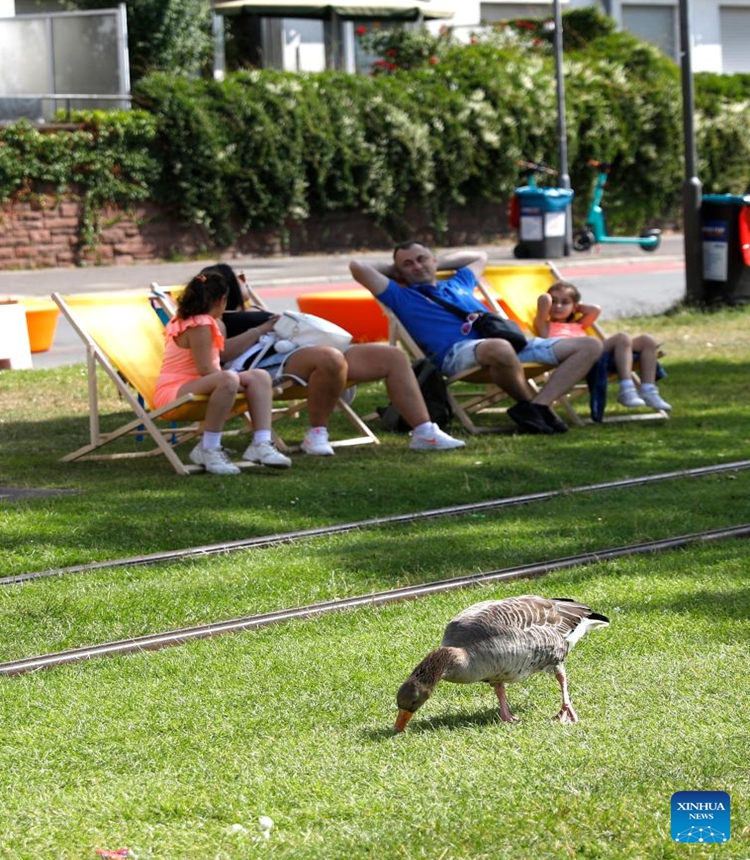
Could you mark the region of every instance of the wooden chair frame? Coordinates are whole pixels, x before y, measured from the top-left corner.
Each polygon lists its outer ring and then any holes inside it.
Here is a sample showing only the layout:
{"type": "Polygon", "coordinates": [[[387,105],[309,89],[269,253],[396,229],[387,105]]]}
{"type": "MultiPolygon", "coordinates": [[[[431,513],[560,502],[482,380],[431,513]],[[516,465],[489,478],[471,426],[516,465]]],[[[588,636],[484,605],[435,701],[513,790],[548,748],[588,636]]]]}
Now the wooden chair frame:
{"type": "MultiPolygon", "coordinates": [[[[274,388],[274,406],[272,414],[273,425],[283,419],[295,419],[308,408],[307,381],[287,373],[281,383],[274,388]],[[278,405],[283,401],[285,405],[278,405]]],[[[333,448],[367,444],[380,444],[379,438],[343,397],[337,401],[337,410],[343,414],[352,426],[356,435],[340,439],[332,439],[328,442],[333,448]]],[[[164,287],[153,281],[151,287],[152,295],[167,318],[172,316],[175,310],[172,292],[182,287],[164,287]]],[[[262,310],[270,310],[251,285],[245,280],[245,286],[252,302],[255,307],[262,310]]],[[[287,453],[299,450],[299,446],[289,446],[273,427],[274,443],[281,450],[287,453]]],[[[248,414],[247,421],[252,425],[248,414]]]]}
{"type": "MultiPolygon", "coordinates": [[[[508,409],[498,404],[510,397],[505,390],[492,381],[489,372],[480,366],[476,366],[446,378],[449,402],[454,413],[466,431],[472,435],[508,431],[515,425],[509,424],[478,424],[473,417],[482,414],[503,415],[508,409]]],[[[389,339],[392,346],[399,343],[413,362],[426,356],[423,351],[393,311],[382,304],[381,306],[389,321],[389,339]]],[[[537,364],[524,364],[523,369],[528,381],[533,387],[534,379],[544,374],[547,370],[546,366],[537,364]]]]}
{"type": "MultiPolygon", "coordinates": [[[[148,294],[142,293],[108,294],[104,296],[66,296],[53,292],[52,298],[86,347],[89,412],[89,443],[63,457],[63,461],[128,459],[163,455],[179,475],[186,475],[203,471],[202,467],[184,464],[176,454],[175,447],[194,439],[200,434],[208,397],[189,393],[162,407],[155,408],[152,401],[154,384],[160,368],[163,349],[163,327],[150,304],[148,294]],[[102,432],[98,385],[101,374],[112,383],[135,417],[109,432],[102,432]],[[135,437],[141,442],[148,436],[155,445],[134,451],[103,454],[98,452],[112,443],[129,436],[135,437]],[[108,332],[115,332],[112,340],[108,341],[108,332]],[[185,421],[187,426],[176,426],[185,421]]],[[[244,415],[246,408],[244,398],[237,398],[231,417],[244,415]]]]}
{"type": "MultiPolygon", "coordinates": [[[[486,269],[480,283],[480,289],[485,299],[495,312],[502,313],[519,323],[524,330],[535,334],[534,324],[537,297],[554,283],[564,279],[552,262],[547,261],[542,264],[526,266],[493,266],[486,269]]],[[[572,404],[581,397],[588,394],[588,386],[584,380],[573,388],[559,402],[574,423],[581,425],[594,423],[590,417],[583,417],[572,404]]],[[[669,419],[669,413],[663,410],[651,409],[647,412],[636,412],[618,413],[604,417],[602,422],[611,423],[634,421],[669,419]]],[[[588,331],[590,335],[604,341],[607,337],[596,322],[588,331]]],[[[632,376],[636,385],[641,384],[635,364],[632,376]]],[[[610,380],[617,378],[611,374],[610,380]]]]}

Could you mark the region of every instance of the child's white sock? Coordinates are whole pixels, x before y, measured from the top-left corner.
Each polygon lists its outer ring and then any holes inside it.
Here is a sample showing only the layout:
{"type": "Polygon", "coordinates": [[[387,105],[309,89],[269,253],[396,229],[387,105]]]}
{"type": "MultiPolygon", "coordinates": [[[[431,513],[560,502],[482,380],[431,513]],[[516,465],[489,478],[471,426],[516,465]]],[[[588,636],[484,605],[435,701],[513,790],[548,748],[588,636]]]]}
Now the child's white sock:
{"type": "Polygon", "coordinates": [[[272,438],[272,434],[270,429],[263,430],[258,430],[254,431],[253,436],[253,444],[260,444],[270,442],[272,438]]]}
{"type": "Polygon", "coordinates": [[[204,450],[216,449],[221,447],[222,433],[220,432],[204,432],[202,436],[202,446],[204,450]]]}

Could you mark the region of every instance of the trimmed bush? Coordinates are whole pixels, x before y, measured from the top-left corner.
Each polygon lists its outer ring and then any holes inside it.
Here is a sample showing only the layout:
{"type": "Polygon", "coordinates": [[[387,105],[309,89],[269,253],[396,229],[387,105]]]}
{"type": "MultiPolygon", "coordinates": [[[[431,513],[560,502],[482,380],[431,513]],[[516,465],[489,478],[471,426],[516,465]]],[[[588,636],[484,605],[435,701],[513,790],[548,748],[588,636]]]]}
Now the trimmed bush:
{"type": "MultiPolygon", "coordinates": [[[[279,229],[312,216],[344,211],[362,212],[395,240],[415,232],[415,212],[440,240],[452,209],[506,201],[520,182],[519,159],[558,164],[557,106],[554,57],[543,27],[514,22],[464,45],[445,37],[428,42],[418,33],[409,42],[403,31],[378,35],[378,49],[408,59],[408,66],[368,77],[337,72],[306,74],[251,70],[232,73],[222,82],[156,72],[141,79],[133,90],[137,111],[77,114],[78,129],[41,132],[22,122],[0,130],[0,200],[9,200],[51,183],[62,194],[76,193],[87,202],[83,242],[95,241],[97,208],[108,202],[124,206],[149,198],[189,225],[203,226],[218,246],[227,245],[249,230],[279,229]]],[[[678,67],[656,49],[628,34],[612,32],[611,22],[588,9],[565,15],[568,49],[564,64],[569,171],[576,196],[573,212],[578,223],[586,214],[593,177],[585,162],[592,157],[614,164],[606,201],[611,232],[679,222],[682,181],[682,100],[678,67]]],[[[750,186],[749,103],[745,77],[734,87],[707,79],[695,116],[703,191],[744,193],[750,186]]]]}

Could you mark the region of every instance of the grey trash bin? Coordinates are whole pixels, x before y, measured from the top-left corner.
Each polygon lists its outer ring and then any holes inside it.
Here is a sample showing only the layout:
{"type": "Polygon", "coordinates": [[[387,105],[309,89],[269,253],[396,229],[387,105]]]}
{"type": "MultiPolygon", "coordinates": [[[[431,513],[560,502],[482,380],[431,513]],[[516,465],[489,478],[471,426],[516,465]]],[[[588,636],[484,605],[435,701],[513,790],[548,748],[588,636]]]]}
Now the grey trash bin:
{"type": "Polygon", "coordinates": [[[700,213],[703,266],[703,297],[706,302],[732,302],[750,300],[750,195],[710,194],[702,197],[700,213]]]}
{"type": "Polygon", "coordinates": [[[518,228],[519,242],[514,249],[514,255],[518,258],[555,258],[564,256],[566,243],[568,211],[574,195],[574,190],[559,188],[541,188],[532,182],[527,186],[517,188],[514,193],[517,199],[519,223],[518,228]]]}

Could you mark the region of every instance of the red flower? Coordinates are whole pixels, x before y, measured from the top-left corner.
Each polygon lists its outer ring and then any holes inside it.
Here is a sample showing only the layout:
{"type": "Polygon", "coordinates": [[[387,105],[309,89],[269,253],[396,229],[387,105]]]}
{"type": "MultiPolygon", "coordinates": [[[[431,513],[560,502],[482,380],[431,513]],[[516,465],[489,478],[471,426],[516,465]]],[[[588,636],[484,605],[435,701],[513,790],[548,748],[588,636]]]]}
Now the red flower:
{"type": "Polygon", "coordinates": [[[396,49],[392,48],[386,51],[386,56],[392,57],[396,57],[397,53],[396,49]]]}
{"type": "Polygon", "coordinates": [[[439,63],[439,59],[435,56],[431,56],[428,61],[430,64],[434,65],[439,63]]]}
{"type": "Polygon", "coordinates": [[[355,34],[360,37],[366,35],[367,33],[367,27],[363,25],[360,25],[355,28],[355,34]]]}

